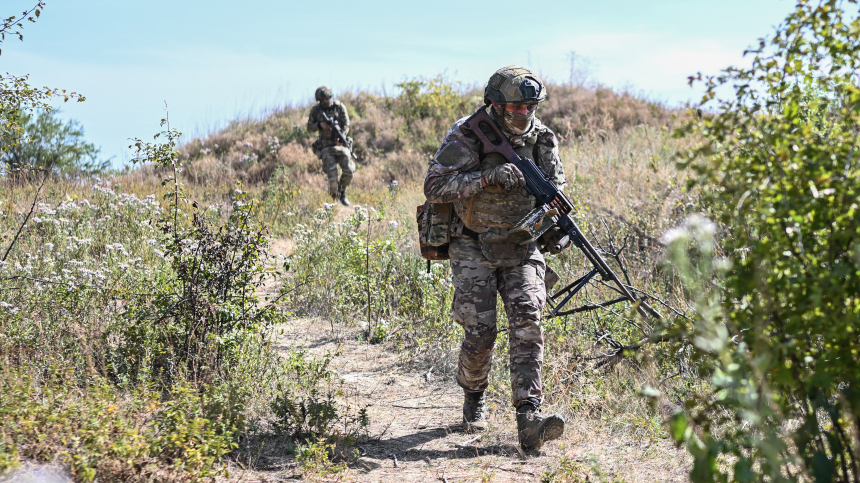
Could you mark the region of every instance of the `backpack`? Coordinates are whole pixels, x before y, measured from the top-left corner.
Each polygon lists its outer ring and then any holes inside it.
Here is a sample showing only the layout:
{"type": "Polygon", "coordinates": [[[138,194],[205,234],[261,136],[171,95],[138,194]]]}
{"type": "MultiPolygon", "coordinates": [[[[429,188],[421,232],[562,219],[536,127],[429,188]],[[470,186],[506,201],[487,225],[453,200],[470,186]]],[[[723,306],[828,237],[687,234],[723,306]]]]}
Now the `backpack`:
{"type": "Polygon", "coordinates": [[[451,203],[432,203],[428,201],[422,205],[418,205],[416,211],[416,219],[418,227],[419,247],[422,258],[429,260],[450,260],[449,250],[450,238],[450,231],[452,220],[453,207],[451,203]]]}

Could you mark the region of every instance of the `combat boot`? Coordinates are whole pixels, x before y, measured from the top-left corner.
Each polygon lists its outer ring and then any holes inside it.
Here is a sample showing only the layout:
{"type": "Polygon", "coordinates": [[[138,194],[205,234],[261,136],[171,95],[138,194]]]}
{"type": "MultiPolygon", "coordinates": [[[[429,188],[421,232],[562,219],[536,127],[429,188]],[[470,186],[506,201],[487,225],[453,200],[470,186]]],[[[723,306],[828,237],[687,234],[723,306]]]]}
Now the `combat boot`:
{"type": "Polygon", "coordinates": [[[350,203],[346,196],[345,192],[345,188],[339,190],[338,196],[338,200],[345,206],[350,206],[350,203]]]}
{"type": "Polygon", "coordinates": [[[472,393],[466,392],[463,407],[463,429],[467,431],[484,431],[487,427],[487,422],[485,418],[485,408],[486,398],[484,392],[480,392],[472,393]]]}
{"type": "Polygon", "coordinates": [[[540,449],[545,441],[556,439],[562,436],[564,429],[564,420],[560,415],[556,414],[545,418],[541,415],[538,407],[531,402],[527,402],[517,407],[517,418],[518,436],[520,444],[523,450],[528,451],[535,451],[540,449]]]}

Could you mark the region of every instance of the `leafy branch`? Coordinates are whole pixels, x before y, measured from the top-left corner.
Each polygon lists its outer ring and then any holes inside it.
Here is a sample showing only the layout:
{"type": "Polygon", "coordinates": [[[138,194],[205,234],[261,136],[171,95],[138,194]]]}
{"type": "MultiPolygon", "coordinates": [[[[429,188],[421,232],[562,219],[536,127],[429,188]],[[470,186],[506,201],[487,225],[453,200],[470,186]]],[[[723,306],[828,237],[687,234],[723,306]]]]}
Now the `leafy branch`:
{"type": "MultiPolygon", "coordinates": [[[[40,17],[41,11],[45,5],[44,1],[39,0],[36,5],[29,10],[23,12],[22,16],[12,16],[4,19],[2,28],[0,28],[0,44],[4,41],[7,33],[13,36],[16,36],[23,41],[23,35],[20,30],[24,28],[25,20],[35,24],[36,19],[40,17]],[[12,33],[11,29],[17,27],[19,29],[13,32],[12,33]]],[[[2,49],[0,49],[0,54],[2,54],[2,49]]]]}

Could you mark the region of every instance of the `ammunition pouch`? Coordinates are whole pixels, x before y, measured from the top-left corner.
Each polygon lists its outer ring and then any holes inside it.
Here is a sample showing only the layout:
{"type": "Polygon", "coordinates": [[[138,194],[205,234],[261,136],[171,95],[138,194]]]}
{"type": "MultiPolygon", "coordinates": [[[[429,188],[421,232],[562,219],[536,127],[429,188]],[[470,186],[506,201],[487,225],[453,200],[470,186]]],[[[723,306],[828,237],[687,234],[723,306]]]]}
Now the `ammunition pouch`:
{"type": "Polygon", "coordinates": [[[419,247],[422,258],[429,260],[446,260],[450,258],[449,251],[451,233],[452,215],[453,211],[451,203],[432,203],[428,201],[422,205],[418,205],[416,211],[416,219],[418,227],[419,247]]]}

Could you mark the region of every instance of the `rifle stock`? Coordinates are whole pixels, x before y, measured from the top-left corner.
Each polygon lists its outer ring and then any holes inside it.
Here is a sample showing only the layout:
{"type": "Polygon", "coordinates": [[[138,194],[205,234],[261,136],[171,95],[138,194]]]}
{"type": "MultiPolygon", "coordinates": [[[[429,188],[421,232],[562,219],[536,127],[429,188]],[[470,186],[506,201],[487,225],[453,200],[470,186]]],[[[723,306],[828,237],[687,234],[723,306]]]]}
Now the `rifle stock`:
{"type": "MultiPolygon", "coordinates": [[[[481,142],[484,153],[496,153],[503,156],[520,170],[525,178],[527,190],[548,213],[557,213],[548,217],[575,246],[581,250],[594,268],[593,270],[555,295],[568,294],[552,311],[553,316],[583,311],[578,309],[561,312],[562,307],[595,275],[599,274],[604,281],[612,283],[623,298],[612,301],[612,303],[627,300],[634,304],[638,313],[647,318],[649,316],[661,318],[660,314],[644,301],[636,297],[622,282],[582,232],[571,216],[574,207],[571,201],[531,159],[521,157],[516,153],[508,140],[487,112],[487,106],[483,106],[465,121],[462,127],[473,133],[481,142]]],[[[555,248],[560,249],[567,245],[567,241],[563,239],[555,248]]],[[[609,304],[597,304],[603,308],[609,304]]]]}

